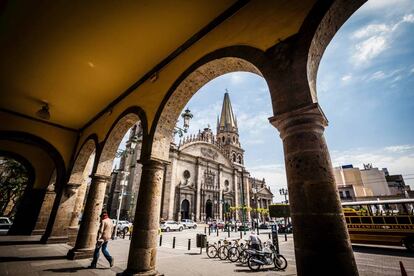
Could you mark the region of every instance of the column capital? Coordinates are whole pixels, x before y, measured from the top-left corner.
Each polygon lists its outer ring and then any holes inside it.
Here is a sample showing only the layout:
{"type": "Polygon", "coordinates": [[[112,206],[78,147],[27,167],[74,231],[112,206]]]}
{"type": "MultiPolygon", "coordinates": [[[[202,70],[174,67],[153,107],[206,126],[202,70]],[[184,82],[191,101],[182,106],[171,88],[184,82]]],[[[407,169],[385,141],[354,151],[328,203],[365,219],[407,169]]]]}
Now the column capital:
{"type": "Polygon", "coordinates": [[[150,168],[161,169],[161,170],[165,168],[165,164],[166,165],[170,164],[170,162],[159,159],[154,158],[150,158],[148,159],[144,159],[140,160],[140,162],[143,166],[143,170],[145,168],[150,168]]]}
{"type": "Polygon", "coordinates": [[[318,103],[313,103],[313,104],[298,108],[291,111],[285,112],[274,116],[269,118],[269,122],[275,127],[279,130],[281,138],[283,139],[288,136],[297,133],[307,131],[311,129],[316,130],[323,132],[324,128],[328,125],[328,121],[326,117],[318,103]]]}
{"type": "Polygon", "coordinates": [[[90,176],[92,180],[92,181],[101,182],[109,182],[111,180],[111,176],[96,174],[97,173],[90,175],[90,176]]]}

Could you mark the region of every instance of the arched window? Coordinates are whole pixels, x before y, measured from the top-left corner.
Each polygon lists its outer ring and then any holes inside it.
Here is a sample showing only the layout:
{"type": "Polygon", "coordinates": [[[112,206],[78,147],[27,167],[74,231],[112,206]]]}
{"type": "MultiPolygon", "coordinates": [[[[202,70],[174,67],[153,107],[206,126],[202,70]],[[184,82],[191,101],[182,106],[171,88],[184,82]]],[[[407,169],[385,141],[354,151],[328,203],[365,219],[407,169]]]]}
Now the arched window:
{"type": "Polygon", "coordinates": [[[232,157],[233,162],[236,162],[236,154],[234,153],[233,152],[232,157]]]}
{"type": "Polygon", "coordinates": [[[223,135],[222,139],[222,143],[225,143],[225,137],[223,135]]]}
{"type": "Polygon", "coordinates": [[[238,163],[242,164],[242,158],[240,154],[238,157],[238,163]]]}

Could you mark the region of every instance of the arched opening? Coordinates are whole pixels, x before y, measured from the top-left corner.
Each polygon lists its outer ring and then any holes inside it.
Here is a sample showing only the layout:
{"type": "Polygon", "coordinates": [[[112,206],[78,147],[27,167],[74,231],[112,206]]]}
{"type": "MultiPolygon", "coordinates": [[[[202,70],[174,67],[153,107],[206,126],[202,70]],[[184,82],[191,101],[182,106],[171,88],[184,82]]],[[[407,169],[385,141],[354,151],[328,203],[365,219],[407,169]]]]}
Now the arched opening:
{"type": "Polygon", "coordinates": [[[55,147],[48,142],[34,135],[22,132],[16,132],[0,131],[0,139],[1,143],[0,150],[8,155],[18,160],[28,168],[33,180],[31,184],[27,186],[20,198],[20,202],[15,211],[13,224],[8,233],[10,235],[30,235],[33,233],[43,233],[49,220],[54,220],[58,205],[54,205],[53,198],[46,211],[46,215],[47,219],[42,224],[38,224],[38,219],[45,217],[41,211],[43,202],[47,193],[48,184],[50,183],[52,175],[56,172],[56,184],[52,193],[62,188],[65,176],[65,165],[62,157],[55,147]],[[41,231],[37,232],[38,228],[37,225],[41,225],[41,231]]]}
{"type": "Polygon", "coordinates": [[[181,219],[190,219],[190,202],[186,199],[184,199],[181,204],[181,219]]]}
{"type": "Polygon", "coordinates": [[[214,218],[213,205],[212,201],[209,199],[208,199],[205,204],[206,216],[206,221],[208,221],[214,218]]]}
{"type": "MultiPolygon", "coordinates": [[[[9,218],[12,222],[21,203],[24,192],[33,185],[35,175],[32,165],[24,158],[15,154],[4,152],[0,152],[0,216],[9,218]]],[[[0,230],[7,234],[9,227],[0,230]]]]}
{"type": "MultiPolygon", "coordinates": [[[[133,214],[125,213],[125,206],[129,207],[138,200],[133,195],[135,191],[130,186],[128,180],[132,179],[131,170],[137,165],[137,161],[140,157],[142,144],[146,139],[146,119],[142,110],[137,107],[131,107],[124,111],[113,124],[107,134],[102,147],[95,159],[97,160],[93,170],[92,178],[89,191],[87,195],[81,222],[75,246],[67,255],[71,258],[77,258],[78,254],[83,254],[85,250],[94,246],[90,233],[96,235],[99,225],[99,216],[103,210],[107,211],[111,219],[115,220],[125,218],[125,216],[133,217],[133,214]],[[132,139],[126,140],[122,140],[126,136],[132,139]],[[139,146],[139,150],[134,149],[139,146]],[[120,216],[123,209],[124,213],[120,216]]],[[[72,175],[74,180],[79,182],[82,178],[82,173],[86,170],[80,170],[72,175]]],[[[84,156],[91,156],[90,148],[84,156]]],[[[83,159],[83,165],[89,159],[83,159]]]]}

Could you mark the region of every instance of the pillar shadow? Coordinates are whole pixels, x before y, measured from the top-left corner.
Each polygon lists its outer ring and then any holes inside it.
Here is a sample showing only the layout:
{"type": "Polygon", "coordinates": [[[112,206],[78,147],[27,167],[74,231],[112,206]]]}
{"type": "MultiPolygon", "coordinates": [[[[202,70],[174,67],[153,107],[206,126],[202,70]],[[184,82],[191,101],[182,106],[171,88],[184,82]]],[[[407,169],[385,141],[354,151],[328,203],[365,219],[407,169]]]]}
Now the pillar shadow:
{"type": "Polygon", "coordinates": [[[97,268],[91,269],[86,267],[78,266],[80,267],[76,267],[58,268],[53,268],[42,270],[46,272],[63,273],[73,273],[77,272],[81,270],[109,270],[112,268],[97,268]]]}
{"type": "Polygon", "coordinates": [[[40,240],[28,241],[21,241],[14,240],[10,241],[0,241],[0,246],[18,245],[22,245],[39,244],[43,244],[40,240]]]}
{"type": "Polygon", "coordinates": [[[360,245],[352,245],[353,251],[359,253],[363,253],[381,255],[395,256],[404,257],[410,257],[414,258],[414,252],[410,252],[408,251],[404,248],[403,247],[399,248],[377,247],[368,246],[360,245]]]}
{"type": "Polygon", "coordinates": [[[27,257],[0,257],[0,263],[5,262],[11,262],[28,261],[32,261],[49,260],[53,260],[66,259],[66,256],[65,256],[59,255],[61,256],[45,256],[27,257]]]}

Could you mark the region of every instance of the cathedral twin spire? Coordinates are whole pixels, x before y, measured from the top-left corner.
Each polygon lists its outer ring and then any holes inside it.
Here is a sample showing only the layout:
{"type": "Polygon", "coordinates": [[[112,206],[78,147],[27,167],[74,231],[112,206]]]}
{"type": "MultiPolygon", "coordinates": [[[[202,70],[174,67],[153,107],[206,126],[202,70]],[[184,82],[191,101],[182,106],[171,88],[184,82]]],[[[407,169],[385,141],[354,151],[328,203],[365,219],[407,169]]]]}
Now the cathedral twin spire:
{"type": "Polygon", "coordinates": [[[229,95],[227,90],[226,88],[226,93],[224,94],[224,98],[222,108],[220,119],[220,121],[217,117],[217,134],[221,132],[238,132],[237,121],[235,116],[234,115],[231,104],[229,95]]]}

